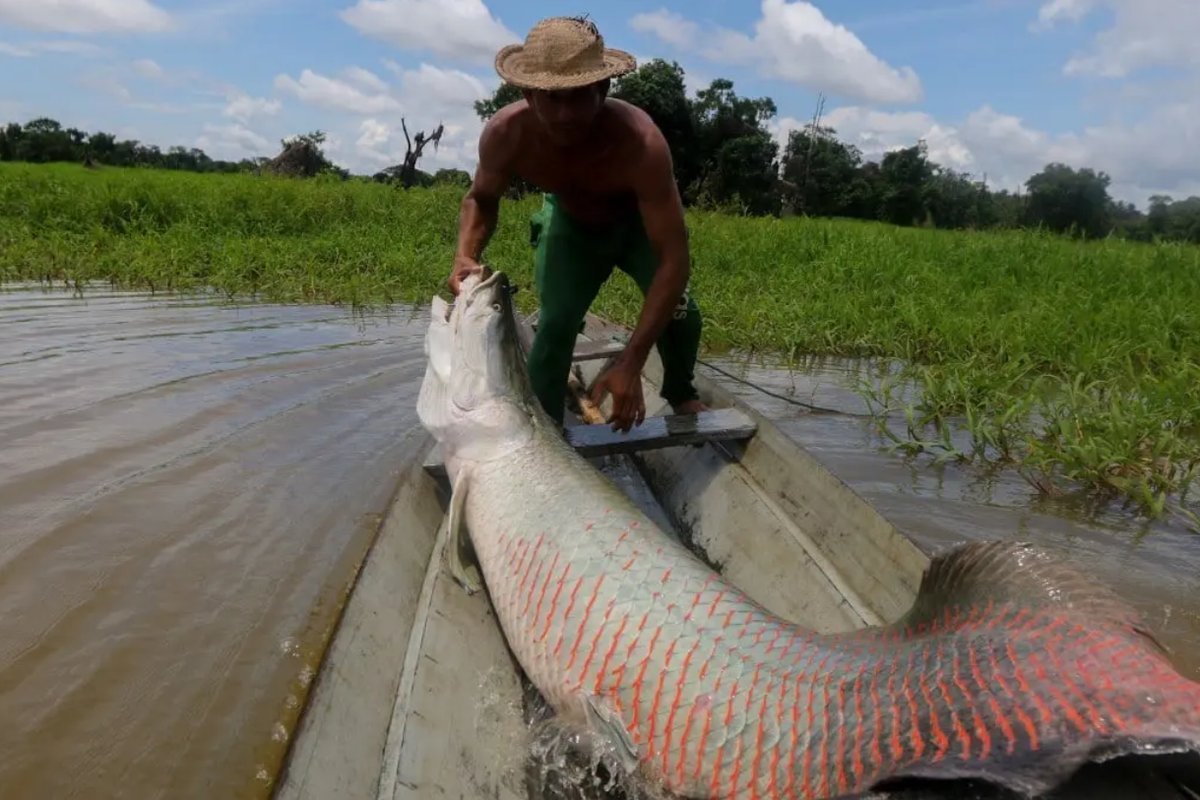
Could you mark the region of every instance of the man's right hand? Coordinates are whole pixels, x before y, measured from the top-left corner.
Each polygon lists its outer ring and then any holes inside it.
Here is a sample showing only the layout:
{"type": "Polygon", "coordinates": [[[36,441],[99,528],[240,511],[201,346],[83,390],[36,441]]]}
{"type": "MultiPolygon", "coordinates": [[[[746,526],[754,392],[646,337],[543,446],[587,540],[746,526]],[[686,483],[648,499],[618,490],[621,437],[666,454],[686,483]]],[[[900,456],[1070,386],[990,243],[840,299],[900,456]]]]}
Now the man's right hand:
{"type": "Polygon", "coordinates": [[[456,296],[459,294],[461,287],[461,282],[471,274],[482,273],[484,268],[475,260],[464,257],[457,257],[454,262],[453,268],[448,283],[448,287],[452,294],[456,296]]]}

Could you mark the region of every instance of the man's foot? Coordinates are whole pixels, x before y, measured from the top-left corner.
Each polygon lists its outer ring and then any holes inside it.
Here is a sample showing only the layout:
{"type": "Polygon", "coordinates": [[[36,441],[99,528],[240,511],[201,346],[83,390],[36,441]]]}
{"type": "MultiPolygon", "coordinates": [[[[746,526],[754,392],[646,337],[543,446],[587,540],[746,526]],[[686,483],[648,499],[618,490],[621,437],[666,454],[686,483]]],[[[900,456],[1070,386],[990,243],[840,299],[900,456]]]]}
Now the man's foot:
{"type": "Polygon", "coordinates": [[[709,409],[704,403],[697,399],[682,402],[682,403],[672,406],[674,414],[681,415],[690,415],[709,410],[709,409]]]}

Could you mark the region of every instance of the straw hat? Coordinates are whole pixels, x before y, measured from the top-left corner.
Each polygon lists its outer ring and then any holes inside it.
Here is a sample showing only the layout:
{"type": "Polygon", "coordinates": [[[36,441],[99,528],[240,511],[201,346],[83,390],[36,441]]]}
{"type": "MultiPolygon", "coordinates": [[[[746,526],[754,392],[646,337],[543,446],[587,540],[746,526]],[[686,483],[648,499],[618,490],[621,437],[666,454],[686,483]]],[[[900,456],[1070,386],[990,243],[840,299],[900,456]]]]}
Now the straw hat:
{"type": "Polygon", "coordinates": [[[636,69],[636,59],[625,51],[605,47],[603,38],[593,23],[580,19],[568,17],[554,17],[538,22],[529,32],[524,43],[504,46],[495,57],[495,69],[505,81],[519,88],[549,90],[570,89],[628,73],[636,69]]]}

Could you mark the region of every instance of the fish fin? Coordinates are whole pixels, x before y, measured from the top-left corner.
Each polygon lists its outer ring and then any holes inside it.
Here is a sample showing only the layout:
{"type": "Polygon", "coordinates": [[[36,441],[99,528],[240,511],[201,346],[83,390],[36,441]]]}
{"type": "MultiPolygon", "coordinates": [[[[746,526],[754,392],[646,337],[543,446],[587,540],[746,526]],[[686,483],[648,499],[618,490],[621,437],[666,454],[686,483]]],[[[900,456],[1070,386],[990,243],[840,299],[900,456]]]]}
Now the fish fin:
{"type": "Polygon", "coordinates": [[[449,321],[452,306],[440,296],[435,295],[431,300],[430,311],[430,321],[426,334],[424,345],[425,353],[441,382],[448,382],[451,370],[451,359],[453,339],[453,329],[449,321]]]}
{"type": "Polygon", "coordinates": [[[951,607],[967,608],[1009,604],[1033,610],[1051,607],[1110,625],[1135,630],[1161,649],[1133,607],[1104,584],[1044,550],[1025,542],[987,541],[970,543],[934,557],[923,577],[913,606],[897,624],[912,626],[936,621],[951,607]]]}
{"type": "Polygon", "coordinates": [[[450,407],[449,384],[451,369],[453,338],[452,328],[448,320],[450,305],[436,294],[431,301],[430,318],[424,342],[424,349],[427,356],[426,370],[420,387],[417,405],[418,416],[424,427],[440,440],[448,421],[448,411],[450,407]]]}
{"type": "Polygon", "coordinates": [[[465,501],[468,491],[469,473],[465,470],[460,472],[453,487],[448,511],[448,538],[446,554],[451,575],[469,595],[478,592],[483,586],[477,560],[465,520],[465,501]]]}
{"type": "Polygon", "coordinates": [[[584,697],[584,708],[588,721],[589,728],[605,742],[623,770],[628,774],[633,774],[638,764],[638,757],[636,747],[625,725],[611,704],[598,695],[590,694],[584,697]]]}

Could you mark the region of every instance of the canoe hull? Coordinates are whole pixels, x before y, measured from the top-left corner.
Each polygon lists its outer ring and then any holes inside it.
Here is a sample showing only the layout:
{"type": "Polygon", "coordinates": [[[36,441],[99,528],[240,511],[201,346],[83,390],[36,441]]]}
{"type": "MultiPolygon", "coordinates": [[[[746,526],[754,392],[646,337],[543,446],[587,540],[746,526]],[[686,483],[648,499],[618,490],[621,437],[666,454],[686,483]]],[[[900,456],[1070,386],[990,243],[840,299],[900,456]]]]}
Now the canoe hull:
{"type": "MultiPolygon", "coordinates": [[[[298,728],[276,795],[286,799],[348,797],[388,800],[448,797],[594,799],[610,796],[581,782],[587,764],[561,764],[563,742],[555,739],[553,724],[534,725],[549,712],[512,657],[486,591],[468,595],[451,577],[445,563],[447,487],[419,462],[407,470],[357,583],[298,728]],[[546,753],[559,775],[531,753],[546,753]]],[[[703,400],[715,407],[738,407],[758,423],[756,435],[746,444],[712,443],[591,459],[593,463],[656,521],[769,610],[819,632],[846,631],[893,621],[910,608],[929,557],[841,481],[755,411],[713,383],[697,377],[703,400]]],[[[1188,798],[1172,781],[1195,767],[1195,759],[1166,758],[1085,769],[1059,796],[1188,798]]],[[[963,795],[964,787],[912,786],[875,795],[880,798],[1007,797],[983,786],[963,795]]],[[[662,367],[653,353],[645,369],[647,414],[664,413],[656,391],[662,367]]],[[[591,316],[580,340],[602,344],[624,332],[591,316]]],[[[586,382],[605,365],[597,358],[579,363],[586,382]]]]}

